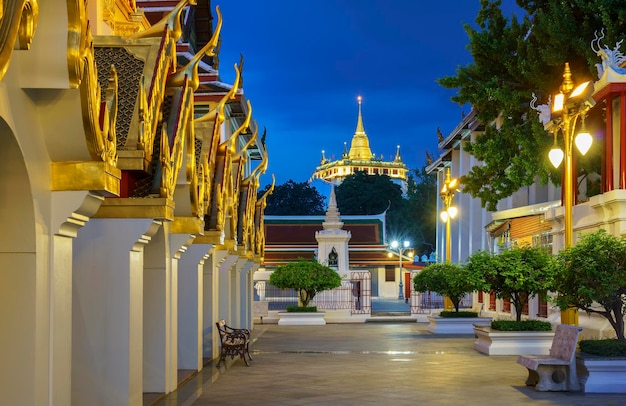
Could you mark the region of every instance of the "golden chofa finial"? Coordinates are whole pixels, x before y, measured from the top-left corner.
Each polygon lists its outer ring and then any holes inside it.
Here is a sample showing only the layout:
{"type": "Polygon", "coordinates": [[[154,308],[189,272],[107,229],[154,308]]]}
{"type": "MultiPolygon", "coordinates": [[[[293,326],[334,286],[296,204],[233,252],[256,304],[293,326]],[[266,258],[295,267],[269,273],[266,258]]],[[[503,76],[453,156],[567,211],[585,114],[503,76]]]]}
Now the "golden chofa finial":
{"type": "Polygon", "coordinates": [[[177,42],[182,34],[181,19],[181,14],[184,8],[188,5],[196,6],[196,0],[181,0],[170,12],[157,23],[144,31],[140,31],[130,37],[136,39],[141,38],[158,37],[162,37],[164,30],[167,27],[174,42],[177,42]]]}
{"type": "MultiPolygon", "coordinates": [[[[250,123],[252,115],[252,108],[250,100],[248,100],[247,103],[248,110],[247,111],[246,117],[244,121],[240,127],[235,131],[222,143],[219,145],[226,145],[229,150],[233,147],[233,142],[236,138],[250,127],[250,123]]],[[[235,151],[231,151],[232,154],[235,151]]]]}
{"type": "Polygon", "coordinates": [[[238,89],[239,89],[240,71],[236,63],[234,67],[236,74],[234,83],[229,91],[222,98],[214,109],[210,109],[207,113],[202,116],[197,118],[194,120],[196,123],[210,121],[214,121],[215,119],[216,111],[218,114],[217,122],[222,123],[225,119],[225,106],[228,101],[234,99],[238,89]]]}
{"type": "Polygon", "coordinates": [[[568,61],[567,63],[566,61],[563,76],[564,79],[560,87],[560,91],[565,95],[567,95],[572,91],[574,87],[574,83],[572,79],[572,75],[568,61]]]}
{"type": "Polygon", "coordinates": [[[199,85],[198,65],[204,56],[216,56],[215,50],[219,41],[222,24],[222,18],[219,6],[216,6],[217,21],[216,28],[210,41],[191,58],[187,65],[170,76],[168,77],[167,84],[168,87],[181,87],[187,77],[189,81],[189,85],[194,91],[198,89],[199,85]]]}
{"type": "Polygon", "coordinates": [[[244,158],[245,151],[256,141],[258,134],[258,126],[254,131],[252,136],[248,141],[233,157],[233,161],[236,161],[241,159],[244,158]]]}

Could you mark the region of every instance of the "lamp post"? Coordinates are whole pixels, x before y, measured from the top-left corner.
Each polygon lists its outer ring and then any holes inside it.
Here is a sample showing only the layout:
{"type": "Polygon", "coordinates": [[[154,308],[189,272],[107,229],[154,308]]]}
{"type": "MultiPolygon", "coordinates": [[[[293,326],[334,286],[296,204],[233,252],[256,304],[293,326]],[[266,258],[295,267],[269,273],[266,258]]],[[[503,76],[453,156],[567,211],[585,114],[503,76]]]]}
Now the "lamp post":
{"type": "Polygon", "coordinates": [[[452,202],[458,185],[458,180],[455,178],[451,178],[449,166],[448,168],[447,166],[444,184],[440,192],[441,199],[443,200],[445,210],[440,213],[442,221],[446,224],[445,243],[445,261],[450,263],[451,251],[451,244],[450,227],[451,219],[455,218],[458,212],[456,207],[452,206],[452,202]]]}
{"type": "MultiPolygon", "coordinates": [[[[452,206],[453,198],[458,186],[458,180],[455,178],[451,178],[450,171],[450,167],[447,167],[445,176],[444,185],[440,191],[440,195],[444,205],[444,211],[442,211],[440,215],[442,220],[446,226],[445,239],[445,262],[451,262],[451,220],[456,217],[458,211],[456,207],[452,206]]],[[[453,305],[451,301],[448,297],[444,297],[444,309],[449,310],[453,308],[453,305]]]]}
{"type": "MultiPolygon", "coordinates": [[[[573,146],[574,142],[582,156],[589,150],[593,140],[585,126],[585,118],[588,110],[596,104],[592,97],[593,91],[593,83],[589,81],[576,86],[573,81],[569,63],[565,63],[562,85],[558,94],[554,96],[551,108],[551,120],[543,127],[554,136],[554,145],[549,154],[550,161],[557,168],[564,159],[563,186],[564,226],[564,241],[565,249],[573,244],[573,211],[574,197],[573,146]],[[560,132],[562,136],[564,151],[557,146],[557,137],[560,132]],[[574,136],[580,118],[581,123],[579,133],[574,136]]],[[[565,324],[578,325],[578,312],[573,308],[561,312],[561,322],[565,324]]]]}
{"type": "MultiPolygon", "coordinates": [[[[410,249],[410,242],[405,240],[401,244],[396,240],[392,241],[390,246],[391,250],[396,252],[399,258],[399,269],[400,267],[399,276],[399,291],[398,300],[404,300],[403,285],[403,280],[402,265],[404,252],[410,249]]],[[[409,259],[412,255],[409,252],[409,259]]]]}

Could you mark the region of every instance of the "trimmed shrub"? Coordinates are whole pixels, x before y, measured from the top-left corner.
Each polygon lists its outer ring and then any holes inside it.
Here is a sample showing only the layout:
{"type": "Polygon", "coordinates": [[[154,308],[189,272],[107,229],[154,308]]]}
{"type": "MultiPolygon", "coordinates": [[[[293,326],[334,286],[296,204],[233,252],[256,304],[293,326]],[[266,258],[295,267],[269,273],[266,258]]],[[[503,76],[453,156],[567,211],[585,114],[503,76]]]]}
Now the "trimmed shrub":
{"type": "Polygon", "coordinates": [[[287,312],[317,312],[317,307],[315,306],[309,306],[305,307],[301,306],[288,305],[286,308],[287,312]]]}
{"type": "Polygon", "coordinates": [[[478,317],[478,313],[477,312],[467,311],[443,311],[439,313],[439,316],[443,318],[473,318],[478,317]]]}
{"type": "Polygon", "coordinates": [[[626,357],[626,342],[622,340],[612,339],[602,339],[598,340],[581,340],[579,344],[580,351],[589,354],[607,357],[626,357]]]}
{"type": "Polygon", "coordinates": [[[552,331],[552,326],[550,322],[539,320],[524,320],[520,321],[514,320],[493,320],[491,324],[491,328],[495,330],[504,331],[552,331]]]}

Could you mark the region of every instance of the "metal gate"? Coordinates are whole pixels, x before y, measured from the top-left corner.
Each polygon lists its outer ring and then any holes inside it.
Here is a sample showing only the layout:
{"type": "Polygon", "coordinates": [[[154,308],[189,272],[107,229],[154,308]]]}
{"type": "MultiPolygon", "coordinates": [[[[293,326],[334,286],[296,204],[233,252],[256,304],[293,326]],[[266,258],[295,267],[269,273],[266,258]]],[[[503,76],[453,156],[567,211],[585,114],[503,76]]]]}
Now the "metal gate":
{"type": "Polygon", "coordinates": [[[352,291],[353,305],[351,311],[352,314],[371,314],[371,285],[372,279],[370,271],[351,271],[351,277],[352,291]]]}

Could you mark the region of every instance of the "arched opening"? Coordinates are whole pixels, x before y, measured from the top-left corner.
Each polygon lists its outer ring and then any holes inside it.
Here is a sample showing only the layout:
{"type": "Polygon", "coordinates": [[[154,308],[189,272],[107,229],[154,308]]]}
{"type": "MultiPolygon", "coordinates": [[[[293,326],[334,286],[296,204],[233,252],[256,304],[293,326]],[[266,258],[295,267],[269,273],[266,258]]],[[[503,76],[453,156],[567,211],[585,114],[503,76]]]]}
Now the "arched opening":
{"type": "Polygon", "coordinates": [[[0,370],[0,389],[4,395],[10,397],[2,400],[8,404],[34,404],[34,396],[32,386],[35,379],[37,350],[36,339],[37,327],[37,301],[44,299],[37,296],[36,238],[35,229],[34,206],[30,183],[23,156],[14,134],[4,120],[0,120],[0,181],[0,264],[0,325],[2,329],[0,336],[0,343],[2,366],[0,370]],[[18,397],[12,399],[12,394],[18,397]],[[32,395],[32,399],[25,398],[32,395]]]}

